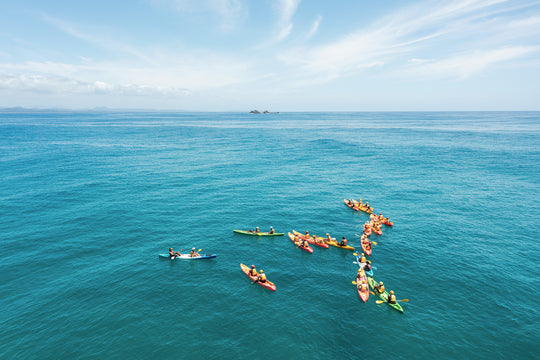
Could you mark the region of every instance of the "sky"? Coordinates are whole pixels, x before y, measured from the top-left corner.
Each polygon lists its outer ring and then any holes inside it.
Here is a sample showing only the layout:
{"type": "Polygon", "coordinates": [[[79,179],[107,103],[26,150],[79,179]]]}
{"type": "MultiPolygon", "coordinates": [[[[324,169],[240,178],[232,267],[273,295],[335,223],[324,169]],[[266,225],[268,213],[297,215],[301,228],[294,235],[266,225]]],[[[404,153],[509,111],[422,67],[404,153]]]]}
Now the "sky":
{"type": "Polygon", "coordinates": [[[401,111],[499,111],[540,110],[540,1],[520,0],[331,0],[97,0],[89,1],[55,0],[19,0],[0,2],[0,107],[87,109],[101,108],[200,111],[401,111]]]}

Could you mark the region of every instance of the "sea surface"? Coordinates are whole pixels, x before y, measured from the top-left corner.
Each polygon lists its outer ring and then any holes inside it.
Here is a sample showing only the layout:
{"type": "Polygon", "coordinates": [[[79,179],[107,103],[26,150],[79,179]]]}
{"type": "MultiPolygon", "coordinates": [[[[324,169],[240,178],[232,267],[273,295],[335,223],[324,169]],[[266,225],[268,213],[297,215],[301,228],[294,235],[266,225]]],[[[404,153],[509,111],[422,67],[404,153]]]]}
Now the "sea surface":
{"type": "Polygon", "coordinates": [[[467,112],[289,113],[270,114],[137,112],[0,113],[0,359],[327,359],[534,359],[540,355],[540,245],[540,112],[467,112]],[[403,314],[384,304],[377,305],[373,295],[363,304],[353,283],[357,269],[352,250],[315,248],[312,255],[295,247],[286,237],[263,238],[235,234],[232,229],[274,228],[281,233],[295,230],[346,239],[357,247],[362,225],[369,217],[344,206],[343,198],[361,199],[395,222],[392,228],[384,227],[382,236],[372,235],[374,276],[402,300],[403,314]],[[240,271],[239,263],[253,264],[278,286],[276,293],[255,285],[240,271]],[[158,259],[171,248],[217,254],[216,259],[195,261],[158,259]]]}

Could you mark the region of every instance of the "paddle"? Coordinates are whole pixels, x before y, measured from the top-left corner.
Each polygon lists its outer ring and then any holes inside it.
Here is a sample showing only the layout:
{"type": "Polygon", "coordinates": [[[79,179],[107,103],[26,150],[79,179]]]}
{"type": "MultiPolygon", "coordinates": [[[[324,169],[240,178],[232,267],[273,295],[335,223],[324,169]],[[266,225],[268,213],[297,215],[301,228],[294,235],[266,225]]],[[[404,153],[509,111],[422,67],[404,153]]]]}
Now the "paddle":
{"type": "MultiPolygon", "coordinates": [[[[376,303],[379,304],[385,303],[387,301],[381,300],[376,300],[376,303]]],[[[409,302],[409,299],[404,299],[400,300],[395,300],[398,301],[405,302],[409,302]]]]}

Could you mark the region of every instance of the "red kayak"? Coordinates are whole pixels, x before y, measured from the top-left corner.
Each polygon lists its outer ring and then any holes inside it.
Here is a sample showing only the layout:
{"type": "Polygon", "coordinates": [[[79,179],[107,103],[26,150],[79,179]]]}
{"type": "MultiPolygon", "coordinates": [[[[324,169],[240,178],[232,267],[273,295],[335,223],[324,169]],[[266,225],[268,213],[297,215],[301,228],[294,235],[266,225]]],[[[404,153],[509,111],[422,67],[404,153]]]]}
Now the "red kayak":
{"type": "Polygon", "coordinates": [[[368,248],[368,243],[361,241],[361,246],[364,253],[369,256],[372,252],[371,243],[370,241],[369,246],[368,248]]]}
{"type": "MultiPolygon", "coordinates": [[[[254,276],[250,274],[250,268],[245,265],[241,263],[240,266],[242,270],[252,281],[256,281],[258,277],[259,276],[254,276]]],[[[269,289],[276,292],[276,288],[275,284],[268,280],[265,281],[267,282],[257,282],[259,285],[265,288],[269,289]]]]}
{"type": "Polygon", "coordinates": [[[303,235],[300,233],[294,230],[293,229],[293,234],[299,237],[299,238],[303,240],[306,239],[307,241],[308,243],[321,247],[326,248],[330,247],[324,241],[324,239],[320,237],[315,237],[319,239],[323,239],[322,243],[318,243],[313,237],[309,237],[307,240],[305,237],[305,235],[303,235]]]}
{"type": "Polygon", "coordinates": [[[363,300],[361,301],[367,302],[367,301],[369,297],[369,286],[368,284],[366,275],[364,274],[363,276],[359,278],[357,276],[356,280],[357,286],[357,290],[359,297],[363,300]],[[361,287],[363,281],[365,281],[365,287],[363,291],[361,287]]]}
{"type": "Polygon", "coordinates": [[[353,205],[350,204],[349,201],[350,200],[344,199],[344,203],[350,208],[356,211],[359,211],[360,209],[354,205],[354,201],[353,200],[353,205]]]}
{"type": "MultiPolygon", "coordinates": [[[[306,251],[310,253],[313,253],[313,248],[308,245],[306,247],[298,246],[297,244],[297,247],[301,248],[301,249],[306,251]]],[[[292,233],[288,232],[288,235],[291,241],[296,244],[294,237],[294,235],[292,233]]]]}
{"type": "Polygon", "coordinates": [[[379,228],[378,228],[371,226],[371,231],[372,231],[376,234],[378,235],[382,235],[382,230],[379,228]]]}
{"type": "Polygon", "coordinates": [[[382,220],[380,221],[385,225],[389,226],[393,226],[393,222],[388,220],[389,219],[385,218],[382,220]]]}

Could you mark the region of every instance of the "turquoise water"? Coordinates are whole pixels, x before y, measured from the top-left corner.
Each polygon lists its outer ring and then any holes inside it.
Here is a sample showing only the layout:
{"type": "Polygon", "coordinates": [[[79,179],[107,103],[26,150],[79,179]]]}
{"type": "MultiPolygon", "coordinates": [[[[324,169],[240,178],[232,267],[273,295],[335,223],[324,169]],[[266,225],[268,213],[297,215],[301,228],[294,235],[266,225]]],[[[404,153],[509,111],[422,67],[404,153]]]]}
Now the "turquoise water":
{"type": "Polygon", "coordinates": [[[259,359],[430,358],[531,359],[540,351],[538,283],[540,150],[540,112],[440,113],[286,113],[265,115],[201,113],[52,113],[0,114],[0,250],[0,359],[259,359]],[[256,238],[232,233],[232,229],[270,228],[285,232],[293,229],[348,238],[354,246],[367,216],[345,207],[343,198],[361,198],[394,221],[394,228],[383,228],[383,236],[371,236],[377,243],[371,256],[376,279],[395,291],[398,299],[409,299],[402,315],[385,304],[377,305],[373,296],[363,304],[351,282],[357,270],[351,250],[315,248],[313,255],[296,248],[286,237],[256,238]],[[203,253],[217,253],[216,259],[199,261],[170,261],[157,258],[171,246],[176,249],[201,248],[203,253]],[[276,293],[252,284],[240,270],[239,263],[256,264],[277,286],[276,293]]]}

